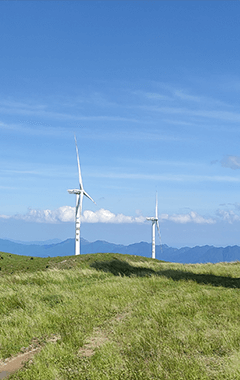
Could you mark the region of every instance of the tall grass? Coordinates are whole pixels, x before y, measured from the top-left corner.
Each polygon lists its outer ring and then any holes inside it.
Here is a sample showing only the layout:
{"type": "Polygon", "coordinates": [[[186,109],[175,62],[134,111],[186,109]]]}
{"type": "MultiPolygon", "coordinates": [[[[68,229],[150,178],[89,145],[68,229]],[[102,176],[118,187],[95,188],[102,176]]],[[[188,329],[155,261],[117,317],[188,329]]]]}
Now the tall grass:
{"type": "Polygon", "coordinates": [[[11,379],[37,380],[90,379],[98,380],[113,379],[177,379],[223,379],[236,380],[240,379],[240,331],[239,327],[240,313],[239,307],[240,263],[233,263],[184,265],[167,263],[123,255],[99,254],[83,256],[79,258],[64,258],[49,265],[51,269],[2,275],[0,281],[0,354],[3,359],[16,354],[36,340],[43,348],[34,358],[33,363],[28,363],[24,369],[12,375],[11,379]],[[52,336],[57,336],[59,340],[51,341],[52,336]]]}

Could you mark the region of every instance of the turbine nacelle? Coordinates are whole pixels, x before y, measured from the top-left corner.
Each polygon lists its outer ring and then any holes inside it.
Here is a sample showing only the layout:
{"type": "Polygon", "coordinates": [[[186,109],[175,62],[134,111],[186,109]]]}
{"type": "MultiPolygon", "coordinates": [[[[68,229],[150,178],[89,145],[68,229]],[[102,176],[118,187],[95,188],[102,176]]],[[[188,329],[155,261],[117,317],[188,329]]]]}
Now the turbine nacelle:
{"type": "Polygon", "coordinates": [[[158,222],[158,218],[152,217],[146,217],[146,220],[149,220],[153,222],[158,222]]]}
{"type": "Polygon", "coordinates": [[[67,190],[69,194],[79,194],[83,191],[82,190],[76,189],[69,190],[71,189],[67,190]]]}
{"type": "Polygon", "coordinates": [[[70,190],[71,189],[67,190],[69,194],[82,194],[86,196],[88,198],[94,203],[96,204],[96,203],[92,198],[85,190],[79,189],[72,189],[70,190]]]}

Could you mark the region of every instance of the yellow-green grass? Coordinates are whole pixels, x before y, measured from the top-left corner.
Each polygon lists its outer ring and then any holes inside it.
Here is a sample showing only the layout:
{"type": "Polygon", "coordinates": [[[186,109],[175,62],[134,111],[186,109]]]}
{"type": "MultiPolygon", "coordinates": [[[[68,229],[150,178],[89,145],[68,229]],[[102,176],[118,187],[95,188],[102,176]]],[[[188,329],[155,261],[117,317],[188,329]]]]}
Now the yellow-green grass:
{"type": "Polygon", "coordinates": [[[20,257],[11,256],[12,274],[8,274],[6,268],[0,272],[0,357],[4,359],[16,354],[36,341],[43,349],[23,369],[12,375],[9,379],[40,380],[86,379],[90,380],[121,379],[168,379],[172,380],[191,379],[223,379],[236,380],[240,379],[240,293],[240,263],[201,264],[189,265],[166,263],[144,258],[113,254],[96,254],[77,257],[68,257],[26,260],[36,266],[27,269],[23,266],[17,271],[14,260],[18,261],[20,257]],[[58,336],[57,342],[50,340],[54,336],[58,336]]]}

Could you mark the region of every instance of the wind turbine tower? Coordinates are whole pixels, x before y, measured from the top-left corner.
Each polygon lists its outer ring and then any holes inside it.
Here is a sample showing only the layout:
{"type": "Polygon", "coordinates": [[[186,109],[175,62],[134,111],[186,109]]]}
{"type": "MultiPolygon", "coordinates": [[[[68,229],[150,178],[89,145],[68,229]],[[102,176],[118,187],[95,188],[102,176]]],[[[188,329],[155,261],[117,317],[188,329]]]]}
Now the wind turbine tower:
{"type": "Polygon", "coordinates": [[[161,239],[159,223],[158,218],[158,204],[157,193],[156,195],[156,204],[155,213],[155,217],[147,217],[146,219],[152,222],[152,258],[155,259],[155,243],[156,237],[155,239],[156,231],[156,225],[158,230],[160,241],[160,246],[161,244],[161,239]]]}
{"type": "Polygon", "coordinates": [[[90,196],[84,189],[82,180],[80,164],[78,150],[76,137],[74,137],[75,139],[76,148],[77,160],[78,167],[79,181],[79,189],[76,189],[68,190],[69,195],[70,194],[76,194],[76,201],[75,222],[75,255],[80,255],[80,228],[81,220],[82,208],[83,196],[85,196],[90,199],[94,204],[95,202],[90,196]]]}

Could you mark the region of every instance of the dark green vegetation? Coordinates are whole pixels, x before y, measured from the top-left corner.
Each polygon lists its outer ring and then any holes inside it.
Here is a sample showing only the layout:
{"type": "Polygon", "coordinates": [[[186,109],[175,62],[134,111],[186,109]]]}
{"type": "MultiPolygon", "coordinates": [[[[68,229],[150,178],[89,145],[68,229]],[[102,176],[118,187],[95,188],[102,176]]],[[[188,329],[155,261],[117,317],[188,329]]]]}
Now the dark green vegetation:
{"type": "MultiPolygon", "coordinates": [[[[0,276],[4,274],[13,274],[23,272],[29,273],[34,272],[41,270],[46,270],[57,265],[57,263],[61,262],[67,258],[61,257],[45,258],[16,255],[8,253],[0,252],[0,276]]],[[[72,261],[72,257],[68,257],[68,268],[72,261]]]]}
{"type": "Polygon", "coordinates": [[[189,265],[166,263],[141,257],[113,254],[100,254],[40,259],[0,253],[0,268],[0,358],[5,359],[36,343],[42,350],[36,354],[32,363],[27,363],[23,369],[12,375],[10,379],[43,380],[86,379],[90,380],[121,379],[137,379],[141,380],[160,379],[178,380],[213,379],[240,380],[240,331],[239,327],[240,315],[240,263],[199,264],[189,265]]]}
{"type": "MultiPolygon", "coordinates": [[[[86,268],[95,267],[103,270],[104,271],[109,271],[111,267],[117,274],[128,275],[129,273],[129,266],[126,261],[121,259],[128,257],[133,262],[139,263],[140,262],[149,262],[148,258],[117,254],[91,254],[78,256],[52,257],[45,258],[24,256],[1,252],[0,253],[0,276],[4,274],[28,273],[53,269],[57,269],[86,268]],[[118,267],[117,262],[121,263],[119,269],[118,267]]],[[[133,267],[132,272],[136,271],[137,269],[133,267]]]]}

